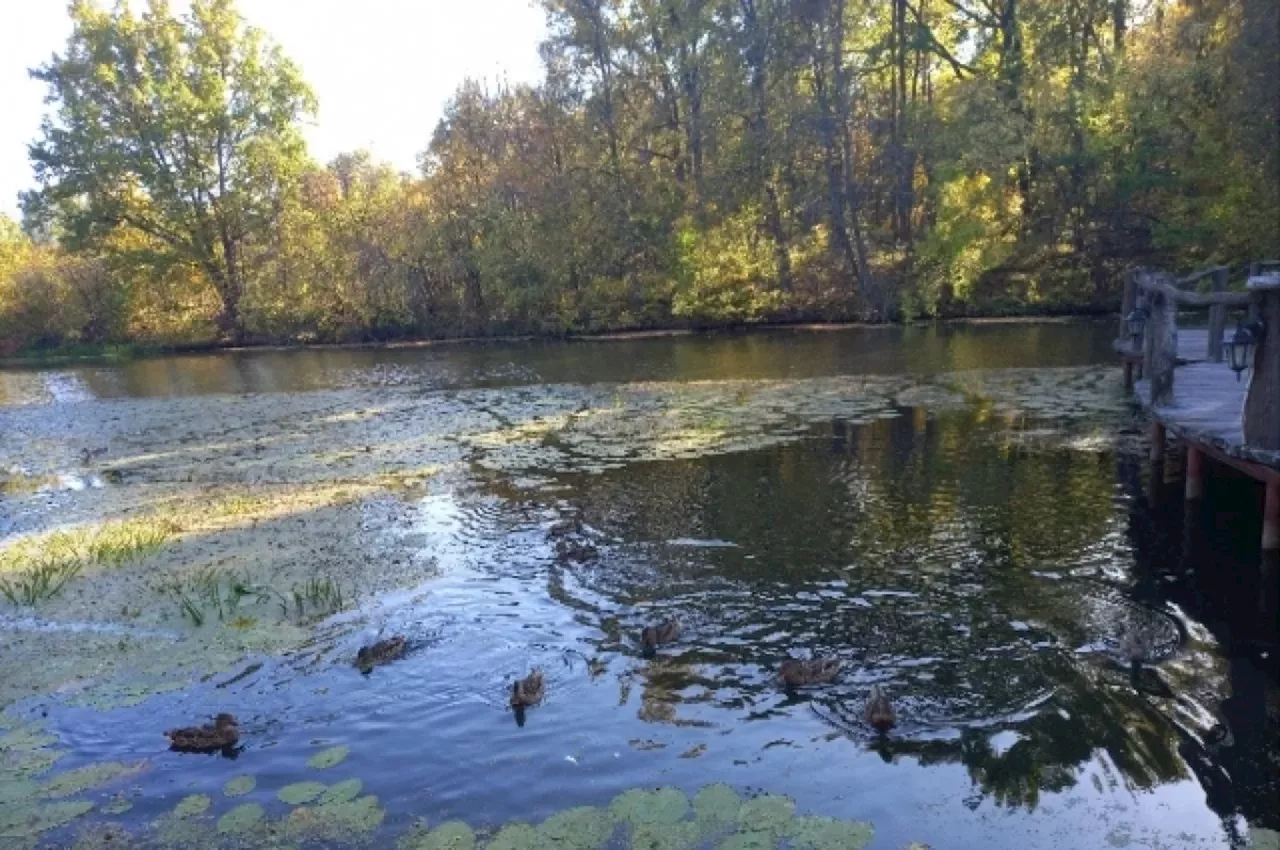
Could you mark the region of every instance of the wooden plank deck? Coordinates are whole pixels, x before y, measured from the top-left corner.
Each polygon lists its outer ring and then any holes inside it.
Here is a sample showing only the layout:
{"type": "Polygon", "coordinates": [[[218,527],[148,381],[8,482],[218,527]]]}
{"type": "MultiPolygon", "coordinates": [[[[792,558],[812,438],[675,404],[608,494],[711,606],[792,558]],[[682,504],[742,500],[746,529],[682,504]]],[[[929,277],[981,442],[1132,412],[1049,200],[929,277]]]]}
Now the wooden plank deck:
{"type": "MultiPolygon", "coordinates": [[[[1207,361],[1208,330],[1203,328],[1178,328],[1178,338],[1177,357],[1180,362],[1194,363],[1207,361]]],[[[1142,351],[1133,349],[1131,343],[1127,340],[1117,340],[1114,347],[1117,352],[1124,356],[1140,359],[1142,351]]]]}
{"type": "MultiPolygon", "coordinates": [[[[1192,362],[1174,369],[1173,404],[1152,407],[1150,382],[1146,379],[1135,382],[1135,394],[1145,409],[1175,434],[1183,439],[1200,443],[1229,458],[1280,470],[1280,452],[1251,448],[1244,441],[1242,419],[1249,374],[1245,373],[1243,380],[1239,380],[1225,363],[1192,362]]],[[[1179,330],[1179,357],[1182,353],[1183,336],[1179,330]]]]}

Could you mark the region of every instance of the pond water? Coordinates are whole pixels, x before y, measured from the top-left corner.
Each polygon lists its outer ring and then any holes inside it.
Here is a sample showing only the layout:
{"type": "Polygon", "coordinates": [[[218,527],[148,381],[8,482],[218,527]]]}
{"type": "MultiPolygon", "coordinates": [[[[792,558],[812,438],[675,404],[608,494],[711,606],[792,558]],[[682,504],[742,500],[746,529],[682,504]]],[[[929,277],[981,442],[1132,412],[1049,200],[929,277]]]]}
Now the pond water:
{"type": "Polygon", "coordinates": [[[1257,495],[1246,482],[1214,476],[1204,504],[1184,505],[1175,465],[1150,467],[1140,418],[1120,386],[1108,322],[1044,322],[768,332],[605,341],[223,353],[0,375],[0,576],[15,598],[0,605],[0,847],[111,847],[696,848],[1232,848],[1280,846],[1280,716],[1273,587],[1259,569],[1257,495]],[[169,753],[163,731],[223,711],[239,717],[242,747],[224,757],[169,753]],[[785,658],[842,660],[837,682],[787,693],[774,676],[785,658]],[[393,634],[408,639],[407,656],[363,676],[351,663],[359,646],[393,634]],[[537,667],[547,676],[546,699],[518,716],[507,706],[511,681],[537,667]],[[874,684],[890,694],[899,723],[886,738],[866,726],[862,710],[874,684]],[[682,636],[647,659],[639,648],[642,627],[676,617],[682,636]],[[1121,649],[1132,634],[1145,635],[1150,663],[1132,672],[1121,649]],[[37,568],[55,569],[56,592],[21,597],[37,568]]]}

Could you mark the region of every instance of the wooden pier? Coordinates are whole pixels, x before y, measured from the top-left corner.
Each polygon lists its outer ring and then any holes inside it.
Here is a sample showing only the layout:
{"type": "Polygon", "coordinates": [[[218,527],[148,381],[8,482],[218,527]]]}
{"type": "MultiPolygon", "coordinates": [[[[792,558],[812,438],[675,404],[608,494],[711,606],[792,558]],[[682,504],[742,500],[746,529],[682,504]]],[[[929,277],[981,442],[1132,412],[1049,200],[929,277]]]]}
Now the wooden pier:
{"type": "Polygon", "coordinates": [[[1186,496],[1190,500],[1203,498],[1206,457],[1240,471],[1264,485],[1262,548],[1264,554],[1280,551],[1280,260],[1251,264],[1243,291],[1228,290],[1229,270],[1220,266],[1180,279],[1159,271],[1137,270],[1126,276],[1120,331],[1114,347],[1124,362],[1126,381],[1151,416],[1152,461],[1163,462],[1167,433],[1178,437],[1186,446],[1186,496]],[[1253,329],[1253,351],[1247,368],[1234,372],[1223,343],[1234,338],[1227,328],[1228,313],[1234,309],[1253,329]],[[1208,310],[1207,328],[1178,329],[1179,309],[1208,310]]]}

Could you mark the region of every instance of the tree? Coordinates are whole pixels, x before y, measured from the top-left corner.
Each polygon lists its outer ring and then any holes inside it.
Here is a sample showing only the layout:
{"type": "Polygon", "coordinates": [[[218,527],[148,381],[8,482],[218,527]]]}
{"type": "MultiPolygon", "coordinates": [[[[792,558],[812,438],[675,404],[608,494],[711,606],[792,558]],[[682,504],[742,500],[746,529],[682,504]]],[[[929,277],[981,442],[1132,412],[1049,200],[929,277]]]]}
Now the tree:
{"type": "Polygon", "coordinates": [[[122,227],[145,235],[144,247],[168,262],[195,266],[216,292],[221,308],[219,327],[228,339],[243,337],[241,301],[255,268],[253,252],[264,243],[306,158],[297,122],[314,111],[314,99],[295,66],[238,15],[233,0],[193,0],[188,15],[175,17],[165,0],[151,0],[145,13],[136,16],[125,3],[107,12],[83,0],[71,3],[73,31],[64,52],[31,73],[49,86],[47,101],[54,107],[30,153],[41,189],[23,199],[28,215],[59,220],[72,244],[97,244],[122,227]]]}

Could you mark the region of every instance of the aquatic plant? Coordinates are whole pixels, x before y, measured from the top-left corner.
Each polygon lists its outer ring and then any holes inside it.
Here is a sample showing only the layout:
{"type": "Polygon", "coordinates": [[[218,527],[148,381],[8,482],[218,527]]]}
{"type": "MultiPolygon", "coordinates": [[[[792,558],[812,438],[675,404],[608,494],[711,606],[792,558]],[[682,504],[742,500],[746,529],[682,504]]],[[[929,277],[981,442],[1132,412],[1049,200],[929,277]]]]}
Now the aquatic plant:
{"type": "Polygon", "coordinates": [[[346,758],[349,753],[349,747],[344,745],[332,747],[321,752],[308,759],[307,765],[312,768],[317,769],[324,769],[332,767],[342,762],[346,758]]]}
{"type": "Polygon", "coordinates": [[[245,573],[207,566],[161,582],[155,587],[158,592],[176,601],[181,618],[190,620],[197,627],[202,626],[209,614],[216,613],[219,621],[243,619],[236,612],[247,599],[252,604],[264,604],[271,599],[274,591],[266,586],[254,584],[245,573]]]}
{"type": "Polygon", "coordinates": [[[144,763],[128,764],[116,762],[106,762],[86,766],[54,776],[44,787],[42,796],[53,798],[70,796],[95,787],[100,786],[124,776],[136,774],[144,768],[144,763]]]}
{"type": "Polygon", "coordinates": [[[248,803],[237,806],[220,817],[217,823],[217,831],[221,834],[237,835],[250,831],[263,822],[265,815],[265,811],[261,805],[254,803],[248,803]]]}
{"type": "Polygon", "coordinates": [[[284,786],[277,792],[277,796],[281,801],[291,805],[299,805],[309,803],[319,798],[327,789],[323,783],[304,781],[284,786]]]}
{"type": "Polygon", "coordinates": [[[223,786],[223,794],[228,797],[239,797],[250,793],[256,788],[257,782],[256,778],[251,775],[242,775],[227,781],[223,786]]]}
{"type": "Polygon", "coordinates": [[[19,570],[11,577],[0,578],[0,594],[13,605],[33,606],[40,602],[55,596],[73,579],[83,571],[85,563],[77,558],[59,558],[55,557],[42,560],[24,569],[19,570]]]}
{"type": "Polygon", "coordinates": [[[141,558],[164,544],[178,528],[169,520],[151,517],[106,524],[100,528],[57,532],[23,540],[0,551],[0,573],[11,574],[0,579],[0,592],[11,604],[31,606],[57,595],[71,581],[92,565],[118,566],[141,558]]]}

